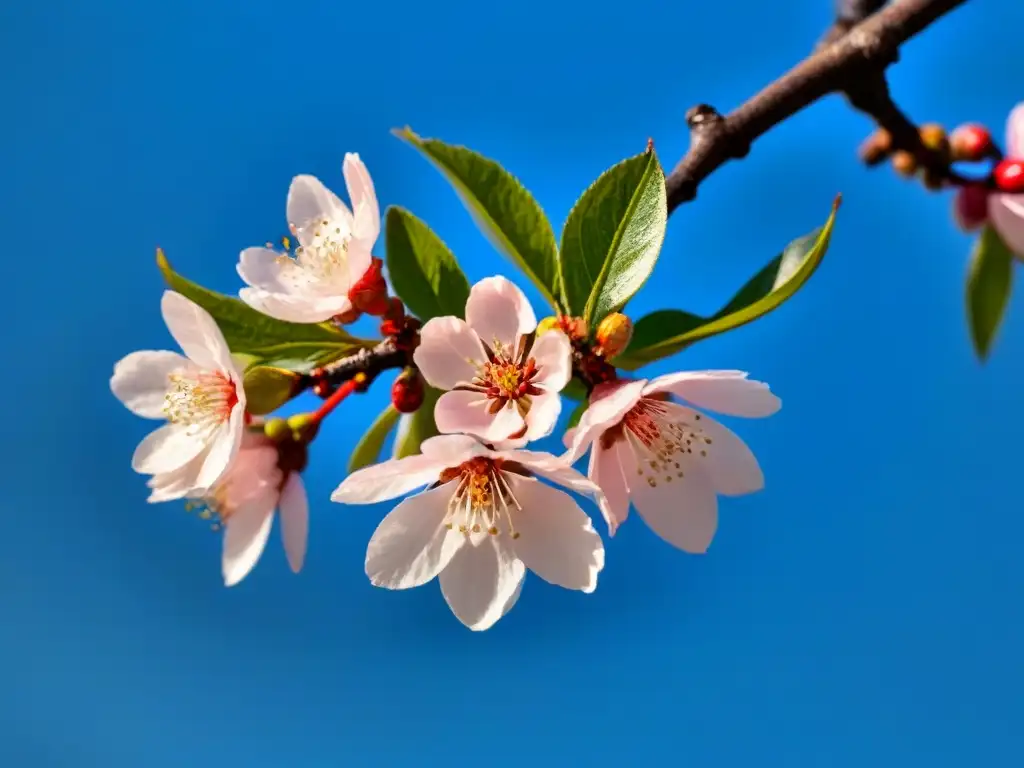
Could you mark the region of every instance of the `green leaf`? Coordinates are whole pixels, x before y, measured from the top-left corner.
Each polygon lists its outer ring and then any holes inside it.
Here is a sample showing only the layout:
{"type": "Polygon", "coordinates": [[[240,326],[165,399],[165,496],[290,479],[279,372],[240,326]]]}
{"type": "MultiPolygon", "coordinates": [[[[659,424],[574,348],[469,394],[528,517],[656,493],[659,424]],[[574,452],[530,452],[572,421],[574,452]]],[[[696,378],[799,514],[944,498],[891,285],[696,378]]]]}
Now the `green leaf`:
{"type": "Polygon", "coordinates": [[[657,259],[664,237],[667,218],[666,195],[664,175],[655,153],[650,151],[625,160],[605,172],[585,191],[568,216],[562,235],[560,268],[564,300],[569,315],[582,317],[591,330],[609,313],[620,310],[647,280],[657,259]]]}
{"type": "Polygon", "coordinates": [[[762,317],[788,300],[810,279],[827,252],[840,200],[837,196],[829,217],[823,226],[791,242],[783,252],[747,282],[723,308],[710,317],[705,318],[679,310],[662,310],[643,317],[634,326],[633,338],[625,353],[615,359],[615,366],[628,370],[634,370],[646,364],[672,355],[697,341],[732,330],[762,317]]]}
{"type": "Polygon", "coordinates": [[[348,469],[350,473],[367,466],[377,463],[385,441],[398,422],[401,415],[393,406],[389,405],[376,419],[357,444],[350,458],[348,469]]]}
{"type": "Polygon", "coordinates": [[[395,291],[410,310],[423,321],[439,316],[452,315],[463,318],[470,289],[469,283],[448,247],[424,222],[405,209],[394,206],[388,209],[386,216],[386,256],[389,275],[395,291]]]}
{"type": "Polygon", "coordinates": [[[566,428],[569,429],[576,427],[585,412],[589,406],[589,402],[585,399],[578,403],[571,414],[566,428]]]}
{"type": "Polygon", "coordinates": [[[523,270],[553,307],[558,308],[558,250],[551,225],[538,203],[519,181],[495,161],[462,146],[450,145],[435,139],[421,137],[407,127],[394,130],[394,134],[419,150],[435,165],[454,187],[478,226],[495,246],[523,270]]]}
{"type": "Polygon", "coordinates": [[[297,324],[274,319],[250,307],[239,299],[211,291],[192,282],[175,272],[161,249],[157,249],[157,264],[168,286],[205,309],[214,319],[224,335],[232,353],[246,356],[256,362],[299,371],[306,371],[362,350],[372,348],[376,342],[355,338],[340,328],[326,323],[314,324],[297,324]]]}
{"type": "Polygon", "coordinates": [[[978,358],[984,361],[987,357],[1002,320],[1012,288],[1013,266],[1014,256],[1004,241],[990,225],[985,226],[975,246],[970,259],[966,283],[966,303],[968,322],[972,340],[978,358]]]}
{"type": "Polygon", "coordinates": [[[246,410],[253,415],[262,415],[270,413],[285,404],[297,392],[300,376],[294,372],[280,368],[262,365],[248,367],[243,376],[243,384],[246,396],[246,410]]]}
{"type": "Polygon", "coordinates": [[[420,453],[420,446],[423,441],[439,434],[434,418],[434,409],[441,392],[429,386],[425,386],[423,403],[418,410],[403,417],[399,424],[399,430],[395,440],[395,445],[393,453],[395,458],[402,458],[420,453]]]}

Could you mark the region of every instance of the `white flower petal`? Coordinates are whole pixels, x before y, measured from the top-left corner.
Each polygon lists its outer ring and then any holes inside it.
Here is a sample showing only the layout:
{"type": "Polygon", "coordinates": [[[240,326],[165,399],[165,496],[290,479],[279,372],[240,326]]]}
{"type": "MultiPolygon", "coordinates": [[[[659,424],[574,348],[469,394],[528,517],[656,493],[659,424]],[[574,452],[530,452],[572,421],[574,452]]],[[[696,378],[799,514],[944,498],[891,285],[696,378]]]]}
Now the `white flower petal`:
{"type": "Polygon", "coordinates": [[[634,407],[639,400],[647,383],[647,380],[622,380],[597,386],[590,398],[589,406],[584,413],[572,434],[571,441],[566,443],[568,450],[566,456],[569,463],[575,463],[586,451],[594,440],[609,428],[617,425],[630,409],[634,407]]]}
{"type": "Polygon", "coordinates": [[[346,262],[348,286],[354,286],[365,274],[371,265],[372,259],[372,255],[369,249],[354,243],[350,248],[347,255],[346,262]]]}
{"type": "Polygon", "coordinates": [[[483,631],[494,625],[503,615],[515,592],[521,585],[526,568],[504,541],[506,537],[486,535],[477,546],[468,545],[462,547],[441,572],[439,578],[443,596],[454,614],[465,626],[475,631],[483,631]]]}
{"type": "Polygon", "coordinates": [[[310,275],[290,258],[274,250],[264,247],[250,247],[241,252],[236,270],[241,278],[250,286],[272,293],[301,294],[311,291],[313,281],[310,275]]]}
{"type": "Polygon", "coordinates": [[[179,293],[167,290],[163,295],[161,303],[162,314],[169,331],[189,359],[201,368],[212,371],[219,370],[231,370],[234,366],[229,349],[222,333],[208,312],[179,293]]]}
{"type": "MultiPolygon", "coordinates": [[[[589,478],[600,487],[603,493],[597,503],[609,528],[609,535],[613,536],[619,526],[627,519],[630,505],[629,492],[626,482],[623,464],[623,455],[628,453],[626,447],[618,441],[607,448],[603,448],[600,444],[595,445],[590,455],[589,478]]],[[[635,473],[635,465],[630,467],[635,473]]]]}
{"type": "Polygon", "coordinates": [[[1014,158],[1020,158],[1024,157],[1024,103],[1020,103],[1014,107],[1009,116],[1007,122],[1007,127],[1006,156],[1014,158]]]}
{"type": "Polygon", "coordinates": [[[526,572],[524,568],[523,575],[512,594],[508,599],[503,607],[501,617],[503,617],[508,614],[518,601],[522,591],[523,585],[525,581],[526,572]]]}
{"type": "Polygon", "coordinates": [[[564,458],[556,457],[549,453],[529,450],[506,450],[496,454],[501,458],[521,464],[532,473],[545,478],[557,484],[596,499],[602,493],[596,484],[573,468],[564,458]]]}
{"type": "Polygon", "coordinates": [[[157,475],[174,471],[185,465],[202,452],[206,445],[202,436],[191,434],[184,428],[171,424],[166,424],[149,433],[138,445],[132,458],[132,469],[139,473],[157,475]]]}
{"type": "Polygon", "coordinates": [[[459,385],[471,382],[480,367],[487,359],[478,337],[464,321],[452,316],[431,318],[422,328],[420,334],[420,343],[414,353],[414,362],[429,385],[442,390],[449,390],[459,385]]]}
{"type": "Polygon", "coordinates": [[[447,467],[444,463],[425,455],[416,455],[398,459],[394,459],[360,469],[348,476],[331,495],[331,501],[348,504],[371,504],[398,497],[418,488],[437,481],[441,472],[447,467]]]}
{"type": "Polygon", "coordinates": [[[206,457],[196,478],[196,487],[200,489],[212,488],[224,475],[237,455],[240,447],[244,430],[244,406],[235,405],[227,422],[220,425],[211,437],[206,457]]]}
{"type": "Polygon", "coordinates": [[[116,363],[110,385],[113,393],[130,411],[143,418],[160,419],[165,417],[164,410],[167,392],[170,388],[170,376],[190,366],[189,361],[180,354],[169,351],[151,351],[145,350],[131,353],[116,363]]]}
{"type": "Polygon", "coordinates": [[[764,488],[764,477],[756,458],[745,443],[733,432],[717,421],[692,409],[673,403],[666,403],[671,420],[684,423],[688,430],[698,431],[711,441],[700,445],[689,458],[709,478],[716,493],[720,495],[737,496],[755,492],[764,488]]]}
{"type": "Polygon", "coordinates": [[[466,321],[484,343],[494,350],[500,344],[515,353],[520,336],[532,332],[538,323],[527,298],[520,289],[504,277],[496,276],[481,280],[472,287],[466,307],[466,321]]]}
{"type": "Polygon", "coordinates": [[[515,512],[514,523],[519,537],[512,541],[512,547],[525,566],[549,583],[569,589],[592,592],[597,586],[597,575],[604,566],[605,556],[603,545],[589,518],[568,494],[533,479],[504,473],[521,508],[515,512]]]}
{"type": "Polygon", "coordinates": [[[683,462],[683,477],[673,476],[669,481],[665,477],[629,472],[624,472],[633,505],[650,528],[665,541],[687,552],[699,554],[706,552],[717,528],[717,499],[709,477],[701,471],[695,462],[683,462]]]}
{"type": "Polygon", "coordinates": [[[559,330],[549,330],[537,339],[530,353],[538,368],[538,374],[534,381],[536,385],[550,392],[560,392],[568,383],[572,376],[572,352],[569,340],[565,333],[559,330]]]}
{"type": "Polygon", "coordinates": [[[989,198],[989,215],[994,227],[1012,252],[1021,258],[1024,258],[1024,195],[991,194],[989,198]]]}
{"type": "Polygon", "coordinates": [[[379,236],[381,215],[372,180],[364,164],[357,153],[346,153],[343,164],[343,172],[354,215],[353,235],[369,250],[379,236]]]}
{"type": "Polygon", "coordinates": [[[660,392],[668,392],[700,408],[730,415],[746,417],[764,417],[772,415],[781,408],[781,400],[771,392],[767,384],[749,379],[744,371],[700,371],[671,374],[659,377],[651,381],[644,391],[644,395],[660,392]]]}
{"type": "Polygon", "coordinates": [[[226,587],[231,587],[237,584],[249,574],[263,553],[270,533],[276,497],[276,493],[266,493],[254,501],[239,508],[229,517],[224,526],[222,561],[222,573],[226,587]]]}
{"type": "Polygon", "coordinates": [[[530,441],[541,439],[551,434],[557,422],[562,406],[561,396],[555,392],[548,392],[532,397],[530,408],[525,418],[527,429],[525,437],[530,441]]]}
{"type": "Polygon", "coordinates": [[[147,485],[151,490],[151,494],[146,500],[150,503],[157,503],[180,499],[192,494],[194,486],[194,480],[205,456],[201,453],[189,462],[174,471],[154,475],[147,481],[147,485]]]}
{"type": "Polygon", "coordinates": [[[302,247],[311,247],[316,240],[315,233],[327,222],[327,227],[337,224],[347,232],[351,231],[352,223],[352,214],[342,201],[313,175],[300,175],[293,178],[289,188],[286,210],[286,217],[302,247]]]}
{"type": "Polygon", "coordinates": [[[276,319],[296,323],[314,323],[323,322],[350,309],[351,304],[347,297],[315,297],[269,292],[259,288],[242,288],[239,292],[240,298],[253,309],[276,319]]]}
{"type": "Polygon", "coordinates": [[[514,404],[510,401],[496,412],[491,412],[491,407],[494,401],[477,392],[457,390],[444,393],[437,401],[434,414],[437,428],[444,433],[461,433],[474,435],[487,442],[502,441],[522,431],[525,425],[523,418],[514,404]]]}
{"type": "Polygon", "coordinates": [[[420,450],[423,455],[435,460],[441,465],[448,467],[454,467],[476,456],[487,455],[491,453],[477,438],[468,435],[458,434],[443,434],[428,438],[421,443],[420,450]]]}
{"type": "Polygon", "coordinates": [[[308,500],[303,481],[297,472],[292,472],[285,484],[278,504],[283,543],[289,565],[294,573],[299,573],[302,569],[307,549],[308,531],[308,500]]]}
{"type": "Polygon", "coordinates": [[[405,500],[396,506],[381,522],[372,536],[368,546],[365,565],[366,574],[375,586],[391,589],[405,589],[419,586],[431,580],[449,564],[455,554],[466,542],[465,536],[448,530],[444,524],[449,502],[458,484],[456,480],[405,500]]]}

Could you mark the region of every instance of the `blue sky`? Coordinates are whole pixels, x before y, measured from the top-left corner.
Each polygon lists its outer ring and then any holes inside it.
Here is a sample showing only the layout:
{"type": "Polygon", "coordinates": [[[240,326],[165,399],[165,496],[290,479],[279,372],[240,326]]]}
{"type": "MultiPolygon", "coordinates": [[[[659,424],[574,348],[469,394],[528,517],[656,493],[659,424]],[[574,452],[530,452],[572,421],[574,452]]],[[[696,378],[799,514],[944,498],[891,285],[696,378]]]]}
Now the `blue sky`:
{"type": "MultiPolygon", "coordinates": [[[[125,411],[107,390],[112,363],[131,350],[170,345],[157,309],[162,286],[152,258],[158,243],[182,272],[216,289],[234,293],[237,252],[284,234],[284,196],[292,174],[313,173],[340,189],[342,153],[357,150],[369,166],[382,202],[411,208],[442,234],[473,280],[510,269],[481,237],[441,176],[388,130],[402,125],[497,157],[533,191],[558,229],[576,197],[602,170],[654,140],[666,166],[686,151],[683,113],[697,101],[731,109],[806,53],[830,19],[828,0],[792,0],[784,17],[773,3],[515,3],[176,2],[56,2],[9,4],[0,14],[0,92],[9,117],[0,124],[9,291],[2,303],[6,534],[0,539],[0,763],[15,766],[284,766],[531,765],[900,766],[1010,765],[1020,761],[1024,632],[1019,465],[1024,364],[1024,308],[1014,300],[990,364],[975,363],[964,324],[963,277],[970,240],[952,227],[948,199],[856,163],[855,148],[871,126],[832,96],[757,142],[749,158],[720,170],[672,220],[656,274],[631,307],[635,314],[666,307],[713,311],[788,241],[821,224],[837,191],[845,199],[830,255],[806,290],[771,317],[650,369],[741,368],[772,385],[785,407],[770,420],[734,424],[762,460],[768,485],[760,495],[723,501],[718,538],[704,558],[676,553],[635,522],[615,536],[597,593],[585,597],[530,580],[516,609],[488,634],[469,633],[448,613],[435,584],[400,595],[373,589],[362,574],[364,547],[384,508],[343,508],[328,502],[354,441],[388,397],[382,386],[339,415],[318,443],[306,477],[314,504],[307,570],[293,577],[275,540],[251,577],[230,591],[219,582],[219,539],[177,505],[149,506],[128,457],[148,426],[125,411]]],[[[902,106],[921,121],[981,121],[1002,133],[1003,116],[1021,98],[1019,54],[1004,32],[1024,25],[1019,4],[972,2],[905,47],[891,82],[902,106]]]]}

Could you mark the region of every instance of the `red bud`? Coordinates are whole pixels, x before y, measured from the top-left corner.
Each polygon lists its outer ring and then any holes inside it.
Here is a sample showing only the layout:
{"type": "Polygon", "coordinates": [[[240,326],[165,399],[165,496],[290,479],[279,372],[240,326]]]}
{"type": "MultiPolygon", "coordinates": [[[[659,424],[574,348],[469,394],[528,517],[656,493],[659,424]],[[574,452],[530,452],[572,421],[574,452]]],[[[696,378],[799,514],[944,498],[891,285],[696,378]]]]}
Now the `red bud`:
{"type": "Polygon", "coordinates": [[[401,413],[411,413],[415,411],[422,405],[424,398],[424,381],[417,370],[408,367],[393,383],[391,391],[392,405],[401,413]]]}
{"type": "Polygon", "coordinates": [[[953,206],[954,217],[959,228],[966,232],[976,231],[987,221],[988,213],[988,200],[989,190],[981,185],[968,185],[957,190],[953,206]]]}
{"type": "Polygon", "coordinates": [[[1024,161],[1012,159],[1005,159],[997,164],[993,173],[996,186],[999,191],[1014,194],[1024,193],[1024,161]]]}
{"type": "Polygon", "coordinates": [[[953,131],[949,138],[953,159],[957,161],[976,162],[982,160],[990,154],[994,146],[991,134],[985,127],[975,124],[966,124],[958,127],[953,131]]]}
{"type": "Polygon", "coordinates": [[[355,308],[367,314],[375,316],[382,316],[388,311],[390,304],[387,294],[387,286],[382,274],[383,263],[379,258],[373,257],[366,272],[351,288],[349,292],[349,298],[355,308]]]}

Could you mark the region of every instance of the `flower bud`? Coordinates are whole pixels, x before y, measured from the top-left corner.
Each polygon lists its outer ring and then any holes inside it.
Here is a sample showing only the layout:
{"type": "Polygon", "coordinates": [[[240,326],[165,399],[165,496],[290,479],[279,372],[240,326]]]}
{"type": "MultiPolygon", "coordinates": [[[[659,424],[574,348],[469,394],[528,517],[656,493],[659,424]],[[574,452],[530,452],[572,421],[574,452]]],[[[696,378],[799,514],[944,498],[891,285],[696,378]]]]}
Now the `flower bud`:
{"type": "Polygon", "coordinates": [[[918,167],[916,157],[910,152],[903,150],[899,150],[892,155],[892,163],[894,170],[902,176],[909,178],[916,174],[918,167]]]}
{"type": "Polygon", "coordinates": [[[994,146],[991,134],[985,127],[975,124],[965,124],[958,127],[950,134],[949,141],[953,161],[975,162],[983,160],[992,152],[994,146]]]}
{"type": "Polygon", "coordinates": [[[309,413],[302,413],[293,415],[287,419],[287,426],[290,430],[292,440],[299,443],[306,443],[312,440],[315,436],[319,426],[313,414],[309,413]]]}
{"type": "Polygon", "coordinates": [[[595,336],[597,342],[606,358],[610,359],[625,351],[631,340],[633,328],[632,323],[628,317],[620,313],[610,313],[598,325],[595,336]]]}
{"type": "Polygon", "coordinates": [[[356,281],[349,291],[349,299],[355,308],[367,314],[375,316],[382,316],[388,311],[390,304],[387,294],[387,285],[382,274],[383,263],[379,258],[373,257],[369,267],[360,279],[356,281]]]}
{"type": "Polygon", "coordinates": [[[1024,193],[1024,161],[1013,159],[1006,159],[999,162],[994,169],[993,175],[996,186],[999,191],[1012,194],[1024,193]]]}
{"type": "Polygon", "coordinates": [[[944,127],[938,124],[931,123],[920,126],[918,130],[920,140],[923,145],[930,150],[944,154],[948,152],[949,146],[947,135],[944,127]]]}
{"type": "Polygon", "coordinates": [[[892,138],[890,133],[884,129],[880,129],[868,137],[862,144],[859,151],[860,156],[863,162],[870,166],[876,165],[888,158],[892,150],[892,138]]]}
{"type": "Polygon", "coordinates": [[[954,198],[953,213],[957,225],[963,232],[972,232],[984,225],[988,217],[988,199],[989,191],[981,184],[964,186],[958,189],[954,198]]]}
{"type": "Polygon", "coordinates": [[[405,318],[405,307],[402,301],[397,297],[392,297],[388,299],[388,307],[383,316],[384,319],[397,323],[401,323],[405,318]]]}
{"type": "Polygon", "coordinates": [[[538,337],[551,330],[558,329],[560,325],[559,318],[556,316],[550,316],[542,319],[537,325],[536,334],[538,337]]]}
{"type": "Polygon", "coordinates": [[[418,370],[411,368],[407,368],[397,377],[392,386],[391,393],[392,405],[401,413],[411,413],[417,410],[422,405],[424,398],[424,382],[418,370]]]}
{"type": "Polygon", "coordinates": [[[267,421],[264,425],[264,432],[265,436],[275,442],[281,442],[291,437],[291,429],[285,418],[274,418],[267,421]]]}

